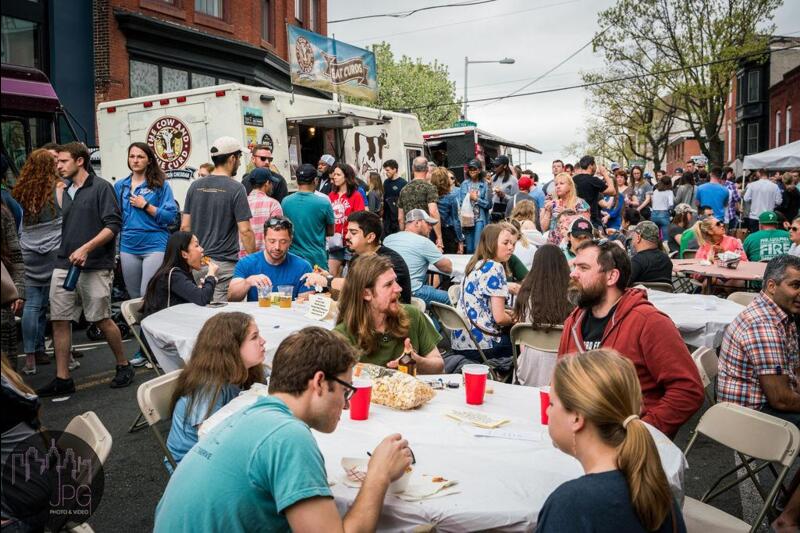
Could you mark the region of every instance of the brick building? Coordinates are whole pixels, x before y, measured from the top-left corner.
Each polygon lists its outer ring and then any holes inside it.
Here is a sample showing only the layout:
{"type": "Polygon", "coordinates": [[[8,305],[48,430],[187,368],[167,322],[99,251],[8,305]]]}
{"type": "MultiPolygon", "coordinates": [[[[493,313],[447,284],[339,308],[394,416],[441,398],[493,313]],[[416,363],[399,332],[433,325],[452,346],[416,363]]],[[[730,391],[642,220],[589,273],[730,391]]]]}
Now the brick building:
{"type": "MultiPolygon", "coordinates": [[[[97,104],[105,101],[201,87],[232,81],[284,90],[290,89],[286,24],[293,24],[323,34],[327,32],[327,0],[94,0],[95,98],[97,104]]],[[[311,92],[298,87],[297,92],[311,92]]]]}
{"type": "Polygon", "coordinates": [[[780,81],[770,87],[769,100],[771,124],[770,132],[769,147],[773,148],[796,141],[800,140],[800,63],[791,70],[785,73],[780,81]]]}

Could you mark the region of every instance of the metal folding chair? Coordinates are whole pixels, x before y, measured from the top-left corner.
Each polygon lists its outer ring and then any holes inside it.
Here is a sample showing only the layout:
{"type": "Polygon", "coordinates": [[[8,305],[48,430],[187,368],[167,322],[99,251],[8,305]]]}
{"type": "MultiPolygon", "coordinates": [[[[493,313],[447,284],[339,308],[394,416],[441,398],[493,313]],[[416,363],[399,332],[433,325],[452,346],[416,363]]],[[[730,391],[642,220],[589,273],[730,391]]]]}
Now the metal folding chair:
{"type": "Polygon", "coordinates": [[[494,380],[498,380],[498,376],[495,370],[495,364],[485,356],[485,354],[472,333],[467,320],[457,308],[436,302],[431,302],[431,310],[437,317],[442,326],[451,331],[456,330],[464,330],[469,336],[481,358],[482,363],[490,367],[489,376],[494,380]]]}
{"type": "MultiPolygon", "coordinates": [[[[129,326],[137,342],[142,353],[155,371],[157,375],[165,373],[160,368],[151,353],[147,345],[144,341],[140,328],[140,324],[142,316],[143,298],[137,298],[121,302],[120,311],[125,321],[129,326]]],[[[139,414],[129,429],[130,433],[135,432],[147,426],[146,422],[143,421],[141,413],[139,414]]]]}
{"type": "Polygon", "coordinates": [[[137,391],[137,400],[143,417],[152,430],[167,459],[174,469],[177,465],[171,453],[166,445],[166,441],[156,426],[160,421],[171,419],[170,409],[172,396],[176,387],[178,378],[182,370],[179,369],[150,380],[140,385],[137,391]]]}
{"type": "Polygon", "coordinates": [[[563,325],[546,326],[536,327],[529,323],[518,323],[511,328],[510,337],[512,346],[513,362],[513,378],[512,383],[518,384],[517,374],[519,353],[518,345],[524,345],[532,348],[538,351],[552,353],[557,353],[563,331],[563,325]]]}

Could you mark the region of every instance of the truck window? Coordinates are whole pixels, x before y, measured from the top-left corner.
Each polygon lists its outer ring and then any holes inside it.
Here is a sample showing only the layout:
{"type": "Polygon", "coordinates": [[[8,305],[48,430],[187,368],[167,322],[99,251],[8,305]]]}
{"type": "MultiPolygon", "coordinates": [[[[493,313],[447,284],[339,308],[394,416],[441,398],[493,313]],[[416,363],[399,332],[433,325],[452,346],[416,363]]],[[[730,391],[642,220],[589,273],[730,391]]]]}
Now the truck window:
{"type": "Polygon", "coordinates": [[[1,126],[2,132],[2,142],[17,171],[21,168],[30,152],[34,149],[53,140],[53,124],[50,119],[36,117],[2,116],[1,126]]]}
{"type": "Polygon", "coordinates": [[[406,176],[407,180],[411,180],[413,177],[413,172],[412,165],[413,159],[421,155],[422,155],[422,150],[417,148],[406,148],[407,172],[406,176]]]}

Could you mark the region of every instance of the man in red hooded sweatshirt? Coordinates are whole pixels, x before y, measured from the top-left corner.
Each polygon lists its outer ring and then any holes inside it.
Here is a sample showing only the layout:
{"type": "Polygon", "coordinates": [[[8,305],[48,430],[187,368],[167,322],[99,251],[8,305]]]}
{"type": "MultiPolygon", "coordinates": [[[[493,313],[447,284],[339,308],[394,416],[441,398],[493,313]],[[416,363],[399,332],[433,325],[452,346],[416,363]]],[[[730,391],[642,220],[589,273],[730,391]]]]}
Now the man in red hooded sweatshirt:
{"type": "Polygon", "coordinates": [[[674,437],[678,430],[703,404],[704,394],[700,377],[686,346],[673,322],[650,303],[644,290],[627,288],[631,272],[630,260],[623,248],[612,242],[598,243],[590,241],[578,246],[567,297],[576,307],[566,320],[558,352],[559,357],[602,347],[614,349],[632,361],[636,368],[643,395],[642,419],[670,437],[674,437]]]}

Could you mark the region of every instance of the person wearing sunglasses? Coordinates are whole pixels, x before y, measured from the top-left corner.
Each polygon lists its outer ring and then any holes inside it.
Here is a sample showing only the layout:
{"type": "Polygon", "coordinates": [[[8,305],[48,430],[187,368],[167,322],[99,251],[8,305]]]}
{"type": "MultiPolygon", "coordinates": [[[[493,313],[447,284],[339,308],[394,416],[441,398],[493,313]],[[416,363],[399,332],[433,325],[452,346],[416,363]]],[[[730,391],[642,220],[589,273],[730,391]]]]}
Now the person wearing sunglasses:
{"type": "Polygon", "coordinates": [[[791,243],[788,254],[796,256],[800,256],[800,217],[796,217],[791,223],[789,230],[789,236],[791,243]]]}
{"type": "Polygon", "coordinates": [[[777,213],[772,211],[766,211],[759,215],[759,231],[748,235],[743,243],[743,247],[747,256],[750,261],[768,261],[780,255],[788,253],[791,244],[789,232],[783,229],[779,229],[780,223],[779,217],[777,213]]]}
{"type": "Polygon", "coordinates": [[[311,429],[321,433],[333,433],[353,393],[352,372],[357,359],[355,352],[342,336],[318,327],[309,327],[291,335],[281,342],[274,357],[268,396],[262,396],[252,405],[232,415],[189,451],[173,474],[156,509],[154,531],[165,532],[180,530],[216,531],[375,531],[389,484],[400,478],[414,460],[407,441],[398,433],[385,437],[371,453],[366,477],[353,504],[343,517],[339,514],[329,485],[323,456],[311,429]]]}
{"type": "Polygon", "coordinates": [[[726,234],[725,224],[713,215],[698,222],[696,232],[699,248],[694,258],[702,260],[714,261],[717,255],[724,252],[734,252],[741,256],[741,260],[747,261],[748,259],[743,247],[742,242],[737,238],[726,234]]]}
{"type": "MultiPolygon", "coordinates": [[[[280,203],[288,194],[288,188],[285,178],[279,174],[277,166],[273,162],[274,159],[271,150],[267,145],[257,144],[251,148],[251,157],[254,168],[267,168],[277,178],[277,182],[274,186],[270,196],[280,203]]],[[[253,184],[250,179],[250,173],[246,173],[242,179],[242,184],[249,195],[253,188],[253,184]]]]}
{"type": "Polygon", "coordinates": [[[251,302],[258,301],[258,289],[267,287],[274,291],[278,286],[288,285],[294,286],[292,298],[313,289],[305,286],[304,276],[313,271],[309,261],[289,252],[292,243],[294,230],[292,222],[284,217],[272,217],[264,225],[264,249],[241,259],[236,265],[228,291],[228,300],[233,301],[240,301],[244,299],[251,302]]]}

